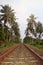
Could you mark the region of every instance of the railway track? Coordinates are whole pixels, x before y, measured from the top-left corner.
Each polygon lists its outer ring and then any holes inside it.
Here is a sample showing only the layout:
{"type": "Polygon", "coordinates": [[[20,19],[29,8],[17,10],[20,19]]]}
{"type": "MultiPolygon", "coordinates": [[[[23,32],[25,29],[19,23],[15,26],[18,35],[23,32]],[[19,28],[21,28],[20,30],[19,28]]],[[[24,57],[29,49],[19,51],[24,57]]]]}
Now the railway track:
{"type": "Polygon", "coordinates": [[[36,55],[35,54],[34,52],[29,49],[26,45],[20,44],[22,45],[18,45],[20,46],[18,47],[11,53],[2,61],[1,60],[0,65],[43,65],[43,61],[42,63],[43,60],[39,60],[41,59],[36,55]]]}

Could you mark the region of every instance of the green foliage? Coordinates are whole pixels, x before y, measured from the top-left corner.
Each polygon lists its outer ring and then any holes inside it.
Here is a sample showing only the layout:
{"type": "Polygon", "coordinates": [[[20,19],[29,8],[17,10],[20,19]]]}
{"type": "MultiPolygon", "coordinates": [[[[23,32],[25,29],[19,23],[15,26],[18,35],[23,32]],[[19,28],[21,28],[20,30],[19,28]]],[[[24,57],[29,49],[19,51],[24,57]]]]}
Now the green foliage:
{"type": "Polygon", "coordinates": [[[43,45],[36,45],[35,47],[40,48],[38,49],[43,50],[43,45]]]}
{"type": "Polygon", "coordinates": [[[26,36],[28,34],[29,36],[29,32],[33,34],[35,37],[34,33],[35,35],[35,29],[34,29],[36,26],[36,21],[35,20],[36,18],[32,13],[31,16],[30,15],[28,19],[27,17],[27,23],[28,21],[27,26],[25,33],[26,31],[26,36]]]}
{"type": "Polygon", "coordinates": [[[30,43],[31,39],[29,37],[25,37],[23,41],[25,42],[23,43],[30,43]]]}
{"type": "Polygon", "coordinates": [[[31,38],[32,37],[25,37],[23,41],[25,42],[23,43],[26,43],[34,45],[43,45],[43,40],[31,38]]]}
{"type": "Polygon", "coordinates": [[[15,45],[17,43],[11,42],[3,42],[3,43],[0,47],[0,53],[2,53],[9,49],[11,47],[15,45]]]}
{"type": "Polygon", "coordinates": [[[0,31],[0,40],[4,40],[5,38],[5,34],[3,30],[1,28],[0,31]]]}
{"type": "Polygon", "coordinates": [[[43,27],[41,22],[38,22],[36,28],[36,32],[39,33],[38,39],[39,38],[40,40],[41,36],[41,35],[43,31],[43,27]]]}
{"type": "Polygon", "coordinates": [[[12,8],[9,5],[4,5],[5,6],[1,5],[2,8],[0,9],[0,12],[1,14],[0,14],[0,43],[2,40],[3,42],[1,43],[2,44],[4,43],[4,47],[6,47],[7,44],[9,45],[9,44],[12,44],[11,42],[14,42],[17,43],[18,42],[19,43],[20,42],[20,33],[19,33],[19,26],[18,26],[18,23],[14,21],[16,21],[15,13],[14,10],[12,10],[12,8]],[[1,22],[4,21],[4,23],[1,22]],[[8,25],[10,25],[9,27],[8,25]],[[5,41],[6,43],[4,43],[5,41]],[[8,44],[9,41],[9,44],[8,44]],[[7,23],[8,23],[8,24],[7,23]],[[7,25],[6,25],[7,24],[7,25]]]}
{"type": "Polygon", "coordinates": [[[41,39],[41,35],[43,32],[43,27],[41,22],[37,22],[35,21],[36,17],[33,16],[35,15],[31,15],[27,20],[28,22],[27,27],[25,32],[26,36],[23,41],[25,42],[23,43],[27,43],[36,47],[40,49],[43,49],[43,39],[41,39]],[[33,34],[34,36],[36,38],[33,38],[33,34]],[[32,37],[31,35],[32,33],[32,37]],[[38,34],[40,35],[37,35],[38,34]]]}
{"type": "Polygon", "coordinates": [[[26,36],[29,36],[27,37],[31,36],[31,39],[34,35],[35,38],[41,39],[41,36],[43,32],[43,24],[40,22],[38,21],[37,23],[35,19],[37,18],[33,15],[33,14],[28,17],[30,18],[27,18],[27,23],[28,21],[27,26],[27,27],[25,31],[26,36]],[[32,37],[31,35],[32,33],[32,37]]]}
{"type": "Polygon", "coordinates": [[[38,39],[34,39],[30,37],[25,37],[23,41],[24,41],[25,44],[29,44],[34,46],[40,49],[43,49],[43,38],[42,40],[38,39]]]}

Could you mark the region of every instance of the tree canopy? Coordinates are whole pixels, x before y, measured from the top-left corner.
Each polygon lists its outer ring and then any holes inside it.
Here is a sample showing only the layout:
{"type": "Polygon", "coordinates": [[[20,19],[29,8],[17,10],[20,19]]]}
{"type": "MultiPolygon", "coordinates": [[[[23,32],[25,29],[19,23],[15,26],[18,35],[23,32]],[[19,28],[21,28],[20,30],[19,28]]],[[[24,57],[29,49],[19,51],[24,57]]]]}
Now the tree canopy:
{"type": "Polygon", "coordinates": [[[1,5],[0,14],[0,42],[1,40],[4,41],[2,40],[7,41],[14,41],[16,36],[16,39],[18,37],[20,39],[19,27],[17,21],[16,23],[16,18],[14,10],[8,5],[3,5],[5,6],[1,5]],[[4,24],[3,22],[4,20],[4,24]],[[8,26],[9,24],[9,28],[8,26]]]}

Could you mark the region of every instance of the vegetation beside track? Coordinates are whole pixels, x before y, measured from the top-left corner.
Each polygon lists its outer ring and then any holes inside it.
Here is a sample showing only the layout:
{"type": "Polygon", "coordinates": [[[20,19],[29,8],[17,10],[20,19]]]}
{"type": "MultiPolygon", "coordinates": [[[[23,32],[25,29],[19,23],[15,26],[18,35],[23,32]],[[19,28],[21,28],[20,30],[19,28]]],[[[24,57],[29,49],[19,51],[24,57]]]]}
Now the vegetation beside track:
{"type": "Polygon", "coordinates": [[[35,47],[43,51],[43,45],[34,45],[36,46],[32,45],[35,47]]]}
{"type": "Polygon", "coordinates": [[[20,36],[18,23],[16,21],[15,11],[8,5],[1,5],[0,8],[1,6],[0,11],[0,47],[1,49],[12,46],[13,43],[11,42],[18,43],[20,42],[20,36]],[[7,23],[8,23],[8,24],[7,25],[7,23]]]}
{"type": "Polygon", "coordinates": [[[0,8],[1,6],[0,11],[0,54],[4,52],[12,46],[18,43],[20,43],[20,36],[18,23],[16,21],[15,11],[8,5],[1,5],[0,8]],[[7,23],[8,23],[8,24],[7,25],[7,23]]]}
{"type": "Polygon", "coordinates": [[[23,43],[27,43],[31,45],[35,46],[35,47],[40,49],[43,50],[43,23],[40,23],[42,22],[35,20],[38,18],[36,17],[32,14],[27,18],[27,27],[25,31],[25,35],[26,35],[23,41],[25,42],[23,43]]]}
{"type": "Polygon", "coordinates": [[[11,47],[16,45],[18,43],[12,42],[7,42],[3,43],[0,47],[0,55],[1,55],[5,52],[11,47]]]}
{"type": "Polygon", "coordinates": [[[41,50],[43,50],[43,40],[36,39],[32,39],[32,38],[27,37],[25,38],[24,39],[24,43],[29,44],[41,50]]]}

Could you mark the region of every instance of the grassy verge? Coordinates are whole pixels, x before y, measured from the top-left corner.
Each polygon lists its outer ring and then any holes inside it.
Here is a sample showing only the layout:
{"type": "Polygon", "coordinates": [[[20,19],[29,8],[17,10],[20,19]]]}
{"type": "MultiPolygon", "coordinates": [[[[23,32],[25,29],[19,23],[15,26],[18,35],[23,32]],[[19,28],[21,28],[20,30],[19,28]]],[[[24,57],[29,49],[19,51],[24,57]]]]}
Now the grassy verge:
{"type": "Polygon", "coordinates": [[[35,45],[35,47],[41,50],[43,50],[43,45],[35,45]]]}
{"type": "Polygon", "coordinates": [[[34,41],[30,43],[32,44],[30,45],[32,45],[37,48],[41,50],[43,50],[43,45],[41,41],[34,41]]]}
{"type": "Polygon", "coordinates": [[[2,54],[12,46],[16,45],[15,44],[14,42],[9,42],[11,43],[7,42],[5,43],[3,43],[0,47],[0,56],[2,54]]]}
{"type": "Polygon", "coordinates": [[[42,45],[40,41],[30,41],[29,43],[29,41],[25,44],[29,44],[37,48],[38,49],[43,50],[43,43],[42,45]]]}

